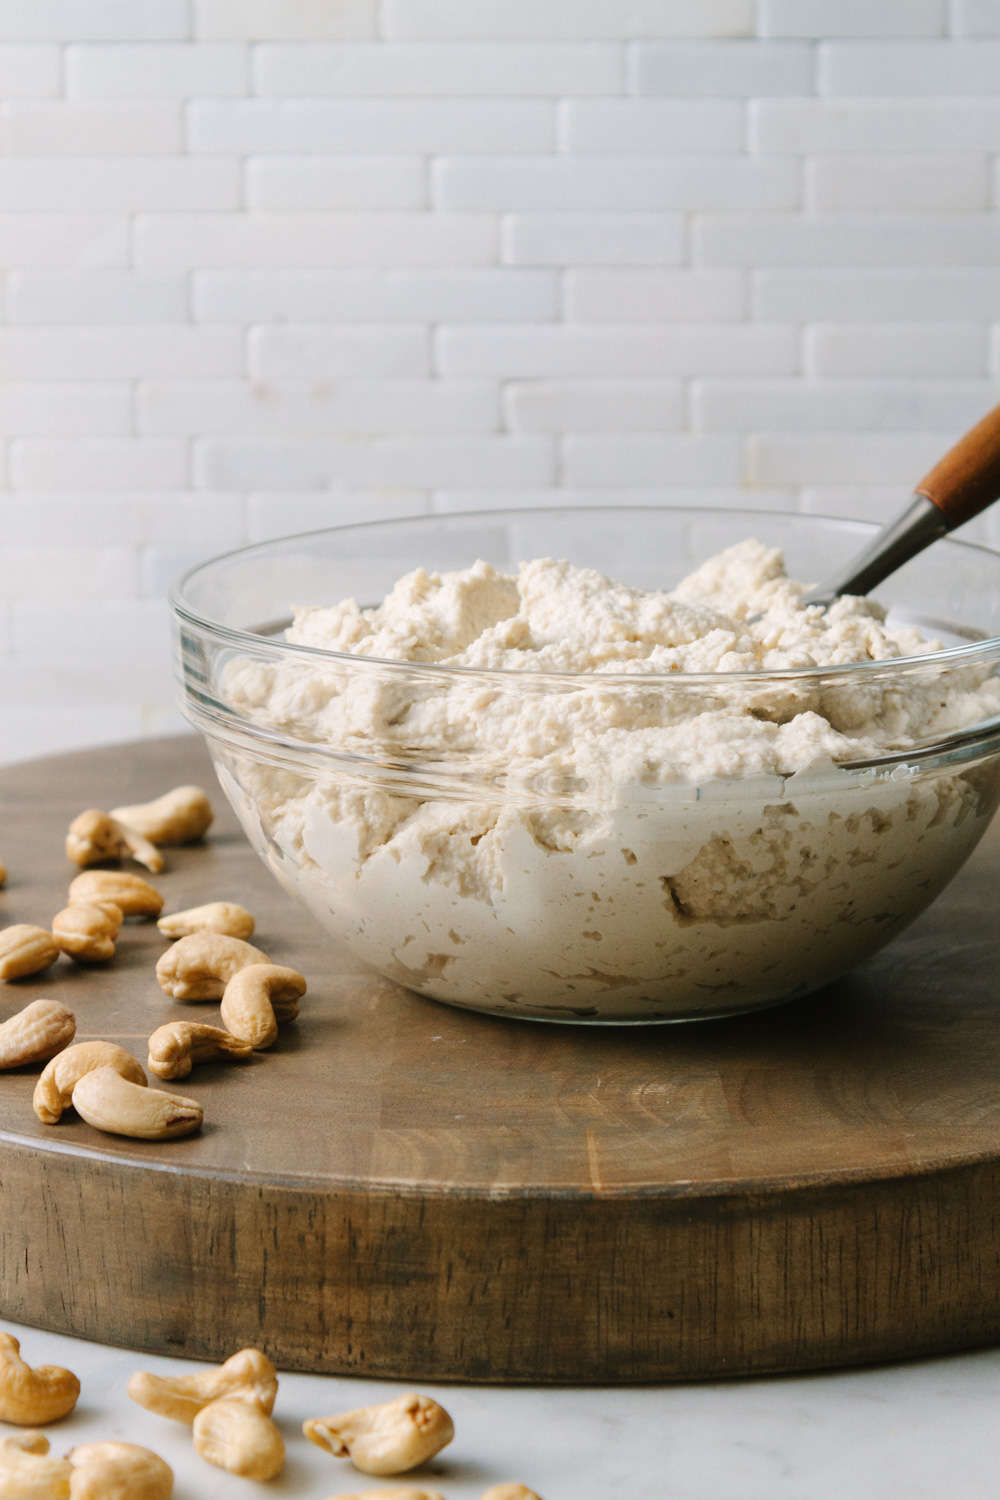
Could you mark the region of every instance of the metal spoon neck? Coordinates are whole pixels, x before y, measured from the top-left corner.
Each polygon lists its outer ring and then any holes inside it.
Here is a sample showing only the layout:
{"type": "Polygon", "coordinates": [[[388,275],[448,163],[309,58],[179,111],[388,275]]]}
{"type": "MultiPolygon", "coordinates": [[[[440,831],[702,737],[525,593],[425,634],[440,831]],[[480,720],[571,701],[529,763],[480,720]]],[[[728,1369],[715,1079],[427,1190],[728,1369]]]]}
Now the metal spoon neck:
{"type": "Polygon", "coordinates": [[[862,553],[853,557],[844,572],[808,590],[802,597],[802,604],[828,606],[843,594],[863,596],[932,543],[947,534],[950,528],[943,512],[924,495],[916,492],[905,510],[895,519],[886,524],[862,553]]]}

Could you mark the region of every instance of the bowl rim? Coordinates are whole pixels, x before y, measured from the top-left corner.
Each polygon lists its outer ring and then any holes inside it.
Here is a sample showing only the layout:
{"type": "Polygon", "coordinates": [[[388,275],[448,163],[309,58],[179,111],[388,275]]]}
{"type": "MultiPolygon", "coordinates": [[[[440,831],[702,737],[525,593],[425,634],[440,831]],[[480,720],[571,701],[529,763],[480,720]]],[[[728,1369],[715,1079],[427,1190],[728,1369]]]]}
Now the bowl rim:
{"type": "MultiPolygon", "coordinates": [[[[687,513],[696,518],[737,517],[787,520],[796,524],[833,523],[871,537],[881,529],[880,524],[855,518],[737,506],[658,505],[539,506],[435,513],[347,523],[281,535],[216,554],[186,569],[167,591],[168,606],[179,619],[237,648],[274,653],[280,657],[401,673],[442,681],[467,679],[559,685],[565,688],[590,683],[602,686],[706,686],[725,684],[851,679],[863,675],[867,680],[951,665],[965,665],[1000,655],[1000,634],[935,651],[901,657],[798,668],[761,668],[730,672],[556,671],[526,667],[489,668],[432,662],[414,662],[332,650],[275,639],[251,630],[226,625],[192,607],[185,598],[185,588],[201,573],[224,562],[287,543],[349,532],[373,531],[403,524],[496,520],[528,516],[620,515],[624,513],[687,513]]],[[[1000,549],[948,534],[936,543],[990,556],[1000,561],[1000,549]]]]}

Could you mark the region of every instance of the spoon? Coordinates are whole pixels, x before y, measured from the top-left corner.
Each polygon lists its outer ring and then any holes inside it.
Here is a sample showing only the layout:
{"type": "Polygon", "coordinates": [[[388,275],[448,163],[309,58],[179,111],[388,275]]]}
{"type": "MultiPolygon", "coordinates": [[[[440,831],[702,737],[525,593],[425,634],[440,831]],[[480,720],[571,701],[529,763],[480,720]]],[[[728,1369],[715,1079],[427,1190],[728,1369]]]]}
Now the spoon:
{"type": "Polygon", "coordinates": [[[1000,496],[1000,406],[996,407],[977,423],[940,460],[917,486],[904,512],[883,527],[869,545],[838,574],[801,595],[803,604],[828,606],[843,594],[862,596],[935,541],[982,512],[1000,496]]]}

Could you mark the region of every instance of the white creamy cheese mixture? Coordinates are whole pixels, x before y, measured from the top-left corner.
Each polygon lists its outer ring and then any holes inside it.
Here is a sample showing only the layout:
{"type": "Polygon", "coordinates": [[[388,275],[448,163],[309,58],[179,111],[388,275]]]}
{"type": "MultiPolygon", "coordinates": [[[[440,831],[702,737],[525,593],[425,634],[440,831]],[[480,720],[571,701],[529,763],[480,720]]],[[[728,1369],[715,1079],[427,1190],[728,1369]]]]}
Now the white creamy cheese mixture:
{"type": "Polygon", "coordinates": [[[441,999],[480,1008],[553,1018],[641,1020],[731,1012],[816,987],[874,951],[933,899],[978,840],[996,803],[995,776],[981,768],[959,774],[842,770],[836,765],[915,746],[1000,713],[1000,681],[981,665],[943,670],[931,660],[881,674],[836,672],[852,663],[928,657],[941,646],[914,629],[889,629],[876,602],[845,597],[826,611],[801,604],[802,586],[786,578],[781,553],[750,539],[706,562],[670,593],[641,591],[564,561],[534,560],[509,577],[482,562],[454,574],[409,573],[375,610],[347,602],[298,608],[286,639],[356,660],[232,661],[222,687],[229,704],[254,724],[340,752],[339,767],[309,777],[231,751],[221,756],[220,773],[250,835],[283,883],[299,891],[323,923],[384,974],[441,999]],[[763,674],[818,667],[826,673],[777,679],[763,674]]]}

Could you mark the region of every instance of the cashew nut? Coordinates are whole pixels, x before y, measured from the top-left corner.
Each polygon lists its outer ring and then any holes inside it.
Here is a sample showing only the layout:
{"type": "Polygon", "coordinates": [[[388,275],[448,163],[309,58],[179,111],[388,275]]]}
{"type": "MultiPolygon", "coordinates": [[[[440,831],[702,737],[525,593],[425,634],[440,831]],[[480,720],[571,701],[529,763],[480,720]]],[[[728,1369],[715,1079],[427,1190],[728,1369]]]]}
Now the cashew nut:
{"type": "Polygon", "coordinates": [[[272,1046],[278,1035],[278,1023],[293,1020],[299,1015],[299,1000],[306,990],[307,984],[303,976],[293,969],[263,962],[250,965],[236,973],[226,986],[221,1004],[221,1016],[232,1035],[246,1041],[257,1051],[272,1046]]]}
{"type": "Polygon", "coordinates": [[[128,1081],[144,1088],[147,1082],[143,1069],[134,1057],[116,1044],[97,1040],[69,1046],[49,1062],[39,1078],[33,1094],[33,1107],[38,1118],[47,1125],[56,1125],[65,1110],[71,1106],[74,1087],[84,1075],[101,1067],[112,1068],[128,1081]]]}
{"type": "Polygon", "coordinates": [[[103,903],[100,907],[80,902],[69,906],[52,918],[52,934],[62,951],[79,963],[104,962],[114,957],[116,939],[122,925],[123,915],[120,908],[111,903],[103,903]]]}
{"type": "Polygon", "coordinates": [[[193,1440],[196,1451],[209,1463],[240,1476],[260,1480],[269,1480],[282,1469],[285,1459],[285,1446],[280,1433],[270,1417],[251,1404],[238,1399],[227,1398],[211,1402],[200,1411],[193,1421],[193,1440]]]}
{"type": "Polygon", "coordinates": [[[541,1500],[536,1493],[520,1483],[503,1483],[490,1487],[483,1495],[480,1500],[541,1500]]]}
{"type": "Polygon", "coordinates": [[[190,1022],[172,1022],[160,1027],[150,1036],[147,1066],[152,1073],[164,1080],[183,1078],[191,1074],[193,1064],[229,1059],[240,1060],[251,1057],[253,1049],[250,1043],[237,1038],[221,1028],[190,1022]]]}
{"type": "Polygon", "coordinates": [[[80,1392],[80,1383],[77,1377],[66,1369],[45,1365],[31,1369],[21,1357],[19,1340],[9,1334],[0,1331],[0,1421],[35,1427],[56,1421],[68,1415],[76,1405],[80,1392]]]}
{"type": "Polygon", "coordinates": [[[65,1006],[53,1000],[36,1000],[0,1026],[0,1070],[15,1068],[31,1063],[48,1061],[67,1046],[75,1034],[75,1017],[65,1006]]]}
{"type": "Polygon", "coordinates": [[[71,1469],[69,1492],[70,1500],[169,1500],[173,1493],[173,1471],[161,1458],[149,1449],[134,1444],[114,1441],[104,1441],[79,1446],[70,1450],[68,1458],[71,1469]]]}
{"type": "Polygon", "coordinates": [[[203,836],[211,824],[214,816],[210,801],[204,791],[196,786],[189,785],[173,789],[154,801],[146,804],[119,807],[112,810],[111,816],[155,844],[177,844],[191,842],[203,836]]]}
{"type": "Polygon", "coordinates": [[[233,976],[246,966],[270,962],[264,953],[242,940],[220,934],[205,932],[183,937],[162,954],[156,965],[157,979],[162,989],[173,998],[190,1001],[204,1001],[220,999],[233,976]]]}
{"type": "Polygon", "coordinates": [[[445,1500],[439,1492],[420,1487],[408,1486],[388,1488],[381,1488],[331,1497],[331,1500],[445,1500]]]}
{"type": "Polygon", "coordinates": [[[0,980],[8,981],[28,976],[49,967],[59,957],[60,947],[49,931],[32,924],[19,923],[11,925],[0,933],[0,980]]]}
{"type": "Polygon", "coordinates": [[[29,1431],[10,1435],[0,1440],[0,1496],[5,1500],[70,1500],[71,1465],[67,1460],[49,1456],[49,1440],[40,1432],[29,1431]]]}
{"type": "Polygon", "coordinates": [[[338,1457],[349,1457],[357,1468],[365,1473],[380,1476],[406,1472],[426,1461],[450,1443],[454,1435],[454,1426],[450,1415],[433,1399],[414,1393],[407,1393],[389,1403],[356,1409],[333,1417],[307,1420],[303,1425],[303,1432],[310,1441],[338,1457]]]}
{"type": "Polygon", "coordinates": [[[162,911],[163,898],[158,891],[141,877],[126,871],[85,871],[74,879],[69,886],[69,904],[85,903],[93,905],[110,902],[118,906],[125,916],[156,917],[162,911]]]}
{"type": "Polygon", "coordinates": [[[222,1366],[189,1376],[165,1377],[146,1372],[135,1372],[128,1382],[127,1392],[130,1398],[145,1409],[190,1426],[199,1412],[213,1402],[224,1400],[239,1400],[254,1406],[268,1417],[273,1410],[278,1388],[277,1372],[272,1362],[258,1349],[247,1348],[231,1356],[222,1366]]]}
{"type": "Polygon", "coordinates": [[[72,1103],[83,1119],[96,1128],[110,1133],[142,1139],[169,1139],[190,1134],[198,1130],[203,1122],[203,1110],[200,1104],[189,1098],[138,1085],[123,1078],[114,1068],[103,1066],[85,1074],[73,1087],[72,1103]]]}
{"type": "Polygon", "coordinates": [[[4,885],[6,881],[8,872],[2,860],[0,860],[0,886],[4,885]]]}
{"type": "Polygon", "coordinates": [[[165,863],[154,844],[109,814],[97,809],[89,809],[76,817],[69,826],[65,846],[67,858],[82,867],[114,859],[120,859],[128,855],[154,873],[162,871],[165,863]]]}
{"type": "Polygon", "coordinates": [[[252,936],[255,928],[255,921],[251,913],[236,903],[218,901],[162,917],[158,923],[159,930],[167,937],[175,939],[201,932],[212,932],[247,940],[252,936]]]}

